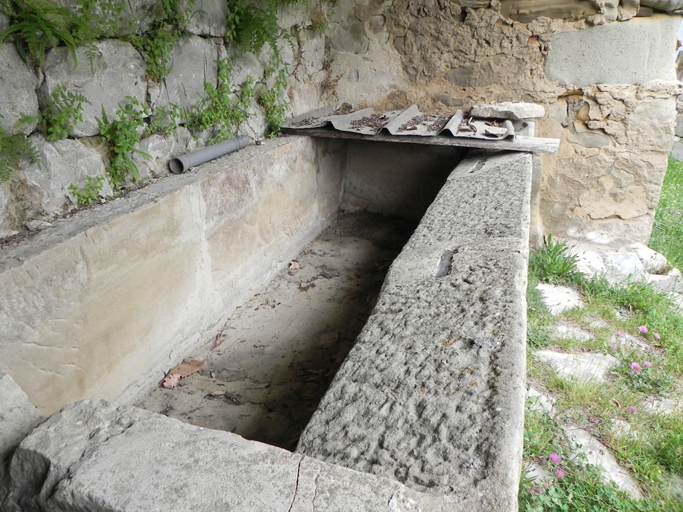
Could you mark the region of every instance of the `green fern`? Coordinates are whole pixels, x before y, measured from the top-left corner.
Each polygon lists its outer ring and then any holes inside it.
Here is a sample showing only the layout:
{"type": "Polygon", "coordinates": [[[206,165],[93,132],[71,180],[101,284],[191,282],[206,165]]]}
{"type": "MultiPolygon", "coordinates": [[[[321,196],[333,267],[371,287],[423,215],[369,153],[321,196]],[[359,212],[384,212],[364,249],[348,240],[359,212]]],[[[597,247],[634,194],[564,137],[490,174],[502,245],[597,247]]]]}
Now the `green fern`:
{"type": "Polygon", "coordinates": [[[231,98],[231,63],[226,60],[217,61],[218,69],[218,86],[205,82],[204,87],[206,95],[202,100],[193,106],[186,124],[189,129],[195,131],[214,130],[214,135],[207,143],[213,143],[222,141],[235,135],[240,125],[249,118],[248,109],[254,96],[253,78],[249,77],[234,101],[231,98]]]}
{"type": "Polygon", "coordinates": [[[102,118],[97,118],[100,133],[103,139],[109,143],[110,153],[110,165],[108,171],[112,185],[117,187],[123,184],[129,175],[136,183],[139,179],[139,171],[135,163],[130,156],[131,151],[148,158],[153,157],[133,147],[140,141],[140,129],[146,125],[145,118],[150,115],[149,107],[140,103],[135,97],[126,97],[128,104],[119,106],[116,112],[118,119],[109,121],[103,106],[102,111],[102,118]]]}
{"type": "MultiPolygon", "coordinates": [[[[0,185],[8,180],[14,170],[18,168],[22,158],[27,158],[40,166],[41,164],[41,159],[40,155],[29,139],[22,134],[12,135],[8,134],[2,126],[0,126],[0,185]]],[[[0,118],[5,117],[0,114],[0,118]]]]}
{"type": "Polygon", "coordinates": [[[41,119],[44,131],[46,135],[46,139],[50,141],[63,139],[67,138],[68,134],[78,122],[83,120],[82,115],[83,103],[91,104],[85,96],[65,90],[62,86],[58,86],[53,93],[52,98],[47,99],[45,111],[41,115],[41,119]]]}
{"type": "Polygon", "coordinates": [[[56,47],[61,43],[65,44],[77,64],[76,49],[77,42],[71,32],[74,17],[69,10],[58,6],[46,0],[0,0],[0,11],[7,15],[11,18],[12,24],[0,33],[0,43],[12,34],[18,53],[26,63],[30,59],[39,66],[42,67],[48,49],[56,47]]]}

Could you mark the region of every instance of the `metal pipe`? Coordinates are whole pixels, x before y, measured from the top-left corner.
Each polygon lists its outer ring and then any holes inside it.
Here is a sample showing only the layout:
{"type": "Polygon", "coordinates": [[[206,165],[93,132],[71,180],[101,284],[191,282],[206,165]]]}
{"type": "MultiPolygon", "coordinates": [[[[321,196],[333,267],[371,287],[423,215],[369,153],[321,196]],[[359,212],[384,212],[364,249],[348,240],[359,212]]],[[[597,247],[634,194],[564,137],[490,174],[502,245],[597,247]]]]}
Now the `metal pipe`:
{"type": "Polygon", "coordinates": [[[178,174],[186,172],[191,167],[199,165],[242,148],[250,143],[251,139],[245,135],[241,137],[233,138],[186,154],[176,158],[171,159],[168,163],[169,170],[173,173],[178,174]]]}

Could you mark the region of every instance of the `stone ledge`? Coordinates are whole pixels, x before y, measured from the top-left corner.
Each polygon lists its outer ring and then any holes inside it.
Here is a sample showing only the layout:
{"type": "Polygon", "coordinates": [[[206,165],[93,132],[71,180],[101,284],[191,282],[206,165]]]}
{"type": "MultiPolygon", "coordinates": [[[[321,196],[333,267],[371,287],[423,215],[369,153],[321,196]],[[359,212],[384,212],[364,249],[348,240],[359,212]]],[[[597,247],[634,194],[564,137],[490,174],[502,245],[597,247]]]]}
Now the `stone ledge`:
{"type": "Polygon", "coordinates": [[[391,478],[417,490],[451,499],[455,510],[515,511],[520,472],[523,433],[526,321],[525,302],[529,212],[532,159],[530,154],[481,153],[468,158],[457,167],[389,272],[378,304],[300,440],[297,452],[354,469],[391,478]]]}
{"type": "Polygon", "coordinates": [[[10,511],[35,510],[58,512],[78,510],[106,510],[114,512],[147,512],[151,510],[191,510],[199,512],[214,512],[218,510],[237,510],[241,512],[326,511],[365,511],[410,512],[433,510],[449,510],[449,503],[407,488],[395,481],[358,472],[257,442],[248,441],[232,433],[201,428],[130,406],[116,406],[104,400],[91,399],[70,405],[51,417],[27,437],[17,450],[11,465],[10,499],[6,506],[10,511]]]}

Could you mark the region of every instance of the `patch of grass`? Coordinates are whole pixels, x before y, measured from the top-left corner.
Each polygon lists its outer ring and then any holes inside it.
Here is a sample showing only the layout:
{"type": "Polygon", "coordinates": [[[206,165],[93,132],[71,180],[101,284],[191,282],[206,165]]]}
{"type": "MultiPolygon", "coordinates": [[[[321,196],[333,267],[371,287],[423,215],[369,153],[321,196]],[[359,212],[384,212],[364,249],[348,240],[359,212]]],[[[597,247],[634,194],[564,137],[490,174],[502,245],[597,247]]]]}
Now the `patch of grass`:
{"type": "Polygon", "coordinates": [[[661,191],[653,229],[650,241],[650,247],[664,255],[672,265],[678,268],[683,268],[683,162],[677,160],[670,156],[667,170],[661,191]]]}
{"type": "Polygon", "coordinates": [[[605,483],[598,469],[587,464],[583,456],[574,456],[574,448],[569,443],[564,435],[560,424],[543,413],[527,410],[525,420],[525,436],[524,457],[527,462],[534,462],[545,467],[553,475],[543,481],[532,480],[524,474],[520,482],[519,497],[519,512],[648,512],[661,511],[665,499],[655,499],[639,501],[605,483]],[[560,457],[554,462],[549,459],[551,453],[560,457]]]}
{"type": "Polygon", "coordinates": [[[545,346],[574,353],[590,350],[612,355],[622,363],[607,374],[608,383],[597,384],[583,383],[563,378],[549,366],[541,363],[530,353],[528,360],[528,375],[538,386],[556,399],[554,420],[544,413],[528,411],[525,420],[525,464],[534,462],[553,472],[560,468],[563,472],[562,478],[554,476],[546,482],[533,482],[523,478],[520,488],[519,503],[521,512],[600,511],[683,511],[683,499],[672,494],[671,489],[674,476],[683,474],[683,414],[654,414],[645,405],[644,400],[652,395],[665,396],[680,387],[683,371],[681,343],[683,339],[683,318],[665,295],[642,283],[613,284],[603,278],[585,278],[572,272],[573,262],[564,249],[550,239],[540,257],[530,256],[535,264],[529,268],[528,313],[528,343],[530,348],[545,346]],[[638,502],[604,482],[599,471],[578,458],[570,459],[569,455],[578,453],[563,434],[562,425],[570,425],[585,429],[607,446],[621,465],[638,483],[644,498],[638,502]],[[585,307],[566,312],[558,317],[549,316],[534,288],[539,281],[570,286],[582,294],[585,307]],[[587,341],[553,339],[550,328],[557,321],[579,325],[591,331],[594,339],[587,341]],[[631,427],[631,434],[614,432],[615,419],[631,427]],[[548,454],[553,452],[562,455],[562,466],[553,465],[548,460],[548,454]],[[627,335],[650,347],[637,346],[627,335]]]}
{"type": "Polygon", "coordinates": [[[577,260],[576,256],[569,254],[569,248],[565,243],[553,241],[552,235],[548,235],[545,239],[544,246],[539,250],[531,253],[529,261],[529,273],[535,276],[540,282],[558,285],[565,284],[572,284],[581,275],[576,268],[577,260]]]}

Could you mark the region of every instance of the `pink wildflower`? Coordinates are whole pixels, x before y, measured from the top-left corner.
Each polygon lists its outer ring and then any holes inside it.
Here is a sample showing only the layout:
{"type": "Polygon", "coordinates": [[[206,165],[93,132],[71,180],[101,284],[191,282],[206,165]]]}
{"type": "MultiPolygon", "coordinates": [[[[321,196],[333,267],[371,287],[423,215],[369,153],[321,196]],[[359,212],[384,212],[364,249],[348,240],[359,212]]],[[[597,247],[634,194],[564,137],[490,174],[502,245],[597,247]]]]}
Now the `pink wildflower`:
{"type": "Polygon", "coordinates": [[[558,464],[561,460],[561,457],[556,453],[554,452],[550,454],[548,458],[549,458],[550,462],[554,464],[558,464]]]}
{"type": "Polygon", "coordinates": [[[636,373],[640,372],[641,368],[640,364],[639,364],[636,362],[632,362],[630,365],[631,370],[636,373]]]}
{"type": "Polygon", "coordinates": [[[617,345],[611,345],[610,348],[611,350],[616,351],[618,349],[617,345]]]}
{"type": "Polygon", "coordinates": [[[537,491],[539,493],[543,493],[543,488],[538,488],[537,491]]]}
{"type": "Polygon", "coordinates": [[[534,489],[530,489],[529,492],[532,496],[533,495],[536,493],[536,490],[534,489]]]}
{"type": "Polygon", "coordinates": [[[647,333],[648,331],[648,330],[647,326],[643,325],[641,326],[639,326],[638,329],[641,333],[647,333]]]}
{"type": "Polygon", "coordinates": [[[565,472],[559,469],[555,472],[555,474],[558,479],[561,479],[565,477],[565,472]]]}
{"type": "Polygon", "coordinates": [[[663,366],[658,366],[659,369],[663,369],[663,366]]]}
{"type": "Polygon", "coordinates": [[[631,406],[630,405],[629,410],[631,413],[635,413],[637,412],[637,408],[635,406],[631,406]]]}
{"type": "Polygon", "coordinates": [[[661,335],[657,333],[653,333],[653,337],[658,340],[662,339],[661,338],[661,335]]]}
{"type": "Polygon", "coordinates": [[[643,363],[645,367],[650,368],[652,366],[652,362],[648,361],[646,361],[643,363]]]}
{"type": "Polygon", "coordinates": [[[623,337],[625,334],[623,330],[620,330],[616,332],[616,335],[619,336],[623,337]]]}

